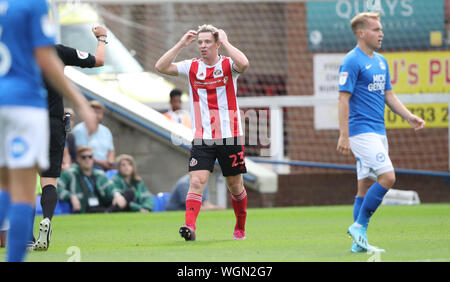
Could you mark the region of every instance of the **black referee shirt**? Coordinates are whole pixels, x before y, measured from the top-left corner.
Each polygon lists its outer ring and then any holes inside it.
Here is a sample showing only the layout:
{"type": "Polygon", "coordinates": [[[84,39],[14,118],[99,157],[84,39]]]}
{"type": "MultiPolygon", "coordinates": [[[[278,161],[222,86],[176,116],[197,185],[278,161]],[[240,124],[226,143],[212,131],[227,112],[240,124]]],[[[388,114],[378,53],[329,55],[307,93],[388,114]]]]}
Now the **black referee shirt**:
{"type": "MultiPolygon", "coordinates": [[[[59,57],[64,65],[71,66],[76,66],[84,68],[91,68],[95,66],[96,61],[94,56],[88,53],[81,52],[76,49],[59,44],[56,44],[55,48],[59,57]]],[[[62,118],[64,115],[64,106],[62,97],[44,78],[45,85],[48,92],[48,103],[49,113],[50,117],[62,118]]]]}

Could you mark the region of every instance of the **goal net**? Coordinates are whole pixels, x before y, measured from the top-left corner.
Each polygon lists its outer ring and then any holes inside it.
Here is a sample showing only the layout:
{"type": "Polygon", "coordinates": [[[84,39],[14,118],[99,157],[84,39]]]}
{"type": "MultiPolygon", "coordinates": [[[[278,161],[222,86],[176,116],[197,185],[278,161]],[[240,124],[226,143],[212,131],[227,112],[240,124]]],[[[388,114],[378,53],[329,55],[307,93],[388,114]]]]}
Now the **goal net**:
{"type": "MultiPolygon", "coordinates": [[[[396,168],[443,171],[449,171],[448,103],[450,95],[450,0],[370,1],[354,0],[300,1],[174,1],[136,0],[126,1],[104,0],[85,1],[68,1],[93,4],[105,24],[135,57],[147,72],[156,72],[154,66],[159,57],[179,40],[187,30],[196,29],[200,24],[209,23],[225,30],[231,43],[244,52],[250,60],[250,68],[238,79],[238,96],[243,98],[241,107],[245,114],[246,130],[246,140],[249,141],[249,128],[257,128],[257,138],[246,145],[246,154],[250,156],[282,160],[296,160],[340,164],[354,164],[354,158],[340,155],[335,151],[338,137],[337,101],[338,69],[343,57],[356,43],[349,27],[349,21],[358,12],[373,10],[381,12],[384,36],[381,52],[388,60],[394,90],[412,112],[422,117],[427,122],[426,129],[415,133],[405,121],[386,108],[386,124],[388,131],[390,156],[396,168]],[[275,133],[278,135],[278,150],[270,150],[275,133]],[[274,115],[282,118],[277,123],[274,115]]],[[[180,53],[176,60],[181,60],[199,56],[194,43],[180,53]]],[[[164,77],[176,86],[188,93],[187,84],[183,77],[164,77]]],[[[291,170],[310,171],[316,169],[295,167],[291,170]]]]}

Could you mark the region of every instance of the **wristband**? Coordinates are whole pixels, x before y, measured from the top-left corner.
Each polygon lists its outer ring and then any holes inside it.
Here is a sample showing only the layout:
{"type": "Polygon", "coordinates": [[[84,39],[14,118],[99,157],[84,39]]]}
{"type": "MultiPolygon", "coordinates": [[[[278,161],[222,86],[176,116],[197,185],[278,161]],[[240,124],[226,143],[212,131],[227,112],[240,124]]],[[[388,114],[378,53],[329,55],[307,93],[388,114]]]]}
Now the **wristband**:
{"type": "Polygon", "coordinates": [[[100,36],[96,38],[98,39],[96,40],[104,42],[106,44],[108,44],[107,37],[105,36],[100,36]]]}

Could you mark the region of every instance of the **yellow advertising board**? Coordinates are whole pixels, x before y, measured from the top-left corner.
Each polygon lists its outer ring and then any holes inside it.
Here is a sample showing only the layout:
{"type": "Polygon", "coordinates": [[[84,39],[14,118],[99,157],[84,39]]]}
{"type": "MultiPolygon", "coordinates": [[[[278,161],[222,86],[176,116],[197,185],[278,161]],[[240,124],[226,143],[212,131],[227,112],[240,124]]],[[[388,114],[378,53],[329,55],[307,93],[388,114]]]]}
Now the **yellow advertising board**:
{"type": "MultiPolygon", "coordinates": [[[[393,90],[400,98],[402,94],[420,94],[425,96],[430,93],[444,93],[450,95],[450,51],[444,52],[432,51],[434,52],[380,52],[388,61],[393,90]]],[[[344,53],[336,53],[332,54],[314,54],[314,95],[324,97],[334,97],[338,91],[339,77],[337,74],[341,63],[345,55],[344,53]]],[[[436,103],[429,104],[409,104],[405,105],[411,112],[422,118],[426,121],[426,128],[448,128],[448,105],[445,103],[436,103]]],[[[331,129],[339,129],[338,120],[338,114],[337,105],[331,106],[315,106],[314,115],[314,128],[318,130],[331,129]]],[[[387,106],[385,112],[385,124],[388,129],[411,129],[411,126],[399,116],[394,114],[387,106]]]]}
{"type": "MultiPolygon", "coordinates": [[[[424,96],[428,93],[448,93],[450,96],[450,52],[395,52],[393,53],[383,53],[388,62],[390,71],[392,87],[396,94],[408,94],[423,93],[424,96]]],[[[414,114],[425,120],[427,128],[448,128],[448,104],[411,104],[405,106],[414,114]]],[[[390,129],[403,128],[410,128],[409,124],[399,116],[395,114],[386,106],[385,117],[386,127],[390,129]]]]}
{"type": "Polygon", "coordinates": [[[396,94],[407,93],[450,93],[450,52],[396,52],[392,53],[382,53],[388,62],[393,89],[396,94]]]}
{"type": "MultiPolygon", "coordinates": [[[[448,104],[407,104],[406,107],[414,114],[422,118],[426,123],[426,128],[448,128],[448,104]]],[[[407,121],[403,119],[398,115],[393,112],[386,105],[385,114],[385,120],[386,128],[390,129],[411,128],[407,121]]]]}

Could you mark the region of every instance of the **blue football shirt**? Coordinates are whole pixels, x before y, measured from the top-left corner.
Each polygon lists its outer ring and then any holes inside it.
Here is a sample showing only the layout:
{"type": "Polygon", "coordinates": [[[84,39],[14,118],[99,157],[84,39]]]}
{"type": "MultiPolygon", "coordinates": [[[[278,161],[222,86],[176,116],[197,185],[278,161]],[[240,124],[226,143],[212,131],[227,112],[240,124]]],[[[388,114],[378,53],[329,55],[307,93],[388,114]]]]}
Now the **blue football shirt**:
{"type": "Polygon", "coordinates": [[[47,93],[44,87],[40,68],[35,60],[33,51],[39,47],[54,46],[54,28],[49,21],[48,12],[48,6],[46,0],[0,0],[0,106],[29,106],[43,108],[47,108],[47,93]]]}
{"type": "Polygon", "coordinates": [[[339,91],[344,91],[352,94],[349,103],[349,136],[353,136],[362,133],[371,132],[386,135],[384,115],[385,109],[385,91],[392,89],[388,65],[386,59],[380,54],[375,52],[372,58],[368,56],[356,45],[345,57],[340,67],[339,74],[339,91]]]}

